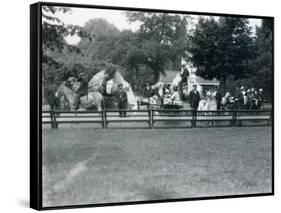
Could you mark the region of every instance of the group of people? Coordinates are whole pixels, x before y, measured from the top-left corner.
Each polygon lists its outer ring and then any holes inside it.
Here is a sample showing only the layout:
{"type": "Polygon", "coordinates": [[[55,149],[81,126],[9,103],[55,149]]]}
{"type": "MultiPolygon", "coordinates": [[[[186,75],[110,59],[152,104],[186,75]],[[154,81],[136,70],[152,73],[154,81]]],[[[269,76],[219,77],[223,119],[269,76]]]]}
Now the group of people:
{"type": "MultiPolygon", "coordinates": [[[[259,109],[264,107],[264,98],[263,89],[261,88],[257,90],[253,87],[247,89],[243,86],[237,88],[233,95],[228,91],[223,95],[222,91],[218,87],[214,87],[204,91],[202,95],[197,89],[197,85],[194,83],[193,88],[189,93],[188,98],[191,110],[208,111],[224,110],[243,109],[259,109]]],[[[144,89],[143,93],[145,97],[149,97],[151,101],[149,102],[153,104],[153,100],[162,99],[162,104],[173,103],[182,103],[181,93],[177,87],[170,88],[168,84],[163,87],[162,95],[159,94],[152,90],[149,84],[147,83],[144,89]]]]}
{"type": "Polygon", "coordinates": [[[219,89],[220,88],[213,88],[206,91],[204,95],[200,96],[196,86],[194,84],[193,89],[190,93],[189,98],[190,105],[192,110],[207,111],[223,110],[244,109],[259,109],[264,107],[264,98],[263,89],[261,88],[257,90],[253,87],[246,90],[244,86],[236,88],[236,92],[233,97],[230,92],[226,92],[224,97],[219,89]]]}
{"type": "MultiPolygon", "coordinates": [[[[189,93],[188,97],[188,101],[192,110],[197,111],[211,111],[222,110],[245,109],[259,109],[263,107],[264,99],[263,89],[261,88],[257,90],[253,87],[247,89],[243,86],[237,87],[235,92],[233,96],[227,91],[224,96],[219,88],[210,88],[209,90],[205,90],[202,95],[197,89],[197,85],[195,83],[192,90],[189,93]]],[[[173,105],[179,108],[183,107],[182,95],[180,90],[177,86],[165,85],[161,88],[161,93],[160,90],[153,90],[150,84],[146,82],[143,92],[144,97],[148,98],[148,106],[155,105],[170,106],[173,105]]],[[[79,97],[88,94],[88,87],[87,76],[83,75],[83,73],[79,73],[77,77],[72,77],[68,78],[65,82],[69,87],[73,89],[73,82],[80,82],[79,86],[78,88],[74,88],[79,97]]],[[[120,111],[120,117],[126,117],[126,110],[128,107],[128,99],[126,91],[123,84],[120,83],[117,90],[115,95],[117,103],[117,106],[120,111]]],[[[47,93],[47,98],[50,105],[52,109],[57,105],[58,105],[58,101],[54,95],[55,91],[54,87],[51,87],[47,93]]],[[[79,106],[79,101],[77,104],[77,109],[79,106]]]]}
{"type": "Polygon", "coordinates": [[[226,92],[226,94],[222,97],[221,102],[221,108],[224,109],[251,109],[249,110],[259,109],[263,108],[265,100],[263,91],[262,87],[257,90],[253,87],[247,89],[243,86],[239,87],[241,88],[236,88],[236,93],[233,97],[230,92],[226,92]]]}
{"type": "MultiPolygon", "coordinates": [[[[75,110],[79,109],[80,105],[80,97],[85,96],[87,97],[91,89],[89,88],[88,81],[88,76],[83,72],[77,72],[77,74],[73,75],[66,75],[64,79],[64,85],[70,89],[72,90],[75,95],[75,99],[74,108],[75,110]]],[[[123,84],[119,83],[117,86],[117,90],[116,91],[113,95],[116,97],[115,100],[117,103],[117,108],[121,110],[119,114],[121,118],[126,116],[126,112],[125,111],[128,107],[128,99],[126,91],[123,84]]],[[[46,98],[51,110],[60,109],[61,105],[60,107],[62,101],[56,96],[56,92],[58,88],[54,83],[47,88],[46,93],[46,98]]],[[[99,90],[98,91],[103,95],[104,95],[104,91],[106,87],[107,86],[103,84],[99,90]]]]}
{"type": "MultiPolygon", "coordinates": [[[[162,99],[162,103],[161,103],[164,107],[168,105],[183,106],[183,104],[181,92],[177,86],[172,87],[171,89],[171,85],[164,85],[163,90],[161,93],[153,91],[148,83],[147,83],[143,93],[145,97],[149,98],[150,102],[148,103],[153,104],[154,100],[162,99]]],[[[209,107],[214,105],[214,102],[216,103],[213,99],[215,100],[215,94],[210,91],[208,93],[208,98],[206,95],[206,99],[201,99],[201,95],[197,89],[197,85],[195,84],[194,84],[192,89],[189,94],[188,98],[190,106],[192,110],[207,110],[211,109],[212,110],[216,110],[216,106],[215,108],[209,107]],[[207,103],[212,103],[210,104],[207,103]]]]}
{"type": "Polygon", "coordinates": [[[172,87],[171,85],[165,84],[160,87],[161,88],[153,89],[148,82],[146,84],[143,91],[143,93],[144,97],[148,99],[147,101],[149,106],[157,105],[170,106],[168,107],[175,106],[175,108],[179,108],[182,107],[182,101],[181,94],[179,90],[179,87],[177,86],[172,87]]]}

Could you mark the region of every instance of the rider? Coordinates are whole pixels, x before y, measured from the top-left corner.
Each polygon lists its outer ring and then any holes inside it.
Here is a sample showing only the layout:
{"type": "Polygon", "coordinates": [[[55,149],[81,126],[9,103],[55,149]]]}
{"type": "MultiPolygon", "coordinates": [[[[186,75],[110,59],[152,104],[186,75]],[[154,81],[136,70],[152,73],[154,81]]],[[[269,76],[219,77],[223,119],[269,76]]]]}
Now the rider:
{"type": "Polygon", "coordinates": [[[107,91],[107,84],[109,80],[113,79],[114,75],[116,71],[116,67],[112,63],[108,63],[106,66],[104,74],[104,78],[102,84],[102,89],[101,93],[104,95],[110,95],[107,91]]]}
{"type": "Polygon", "coordinates": [[[77,91],[78,94],[80,94],[80,96],[83,96],[88,94],[88,81],[87,76],[84,72],[80,72],[78,75],[77,81],[80,82],[80,86],[77,91]]]}
{"type": "Polygon", "coordinates": [[[80,82],[80,85],[76,91],[75,91],[77,95],[78,95],[76,105],[75,103],[75,108],[78,109],[80,104],[80,98],[83,96],[88,95],[88,82],[87,75],[83,72],[79,72],[77,77],[77,81],[80,82]]]}
{"type": "Polygon", "coordinates": [[[181,79],[178,85],[179,95],[180,93],[180,97],[183,101],[186,98],[184,94],[183,93],[184,84],[185,85],[187,84],[187,80],[189,76],[189,70],[185,67],[184,66],[183,71],[181,75],[181,79]]]}

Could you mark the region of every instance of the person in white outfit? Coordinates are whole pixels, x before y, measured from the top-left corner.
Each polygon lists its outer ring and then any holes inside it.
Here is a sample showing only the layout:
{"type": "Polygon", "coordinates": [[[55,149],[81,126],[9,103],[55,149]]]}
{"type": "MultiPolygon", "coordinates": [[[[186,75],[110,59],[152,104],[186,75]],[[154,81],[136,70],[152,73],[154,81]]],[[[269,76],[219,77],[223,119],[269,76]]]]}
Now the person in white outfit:
{"type": "Polygon", "coordinates": [[[214,111],[218,110],[217,109],[216,93],[216,91],[215,90],[211,90],[210,93],[210,103],[209,110],[214,111]]]}
{"type": "Polygon", "coordinates": [[[180,95],[178,89],[178,87],[175,87],[174,90],[174,92],[170,98],[173,102],[177,102],[181,101],[180,95]]]}

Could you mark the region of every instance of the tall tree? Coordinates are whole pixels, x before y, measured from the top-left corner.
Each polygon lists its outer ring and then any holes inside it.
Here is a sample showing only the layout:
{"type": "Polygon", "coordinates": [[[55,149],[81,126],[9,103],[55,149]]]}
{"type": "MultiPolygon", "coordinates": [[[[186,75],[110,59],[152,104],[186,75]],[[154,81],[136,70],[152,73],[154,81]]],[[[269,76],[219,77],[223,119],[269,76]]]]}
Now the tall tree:
{"type": "Polygon", "coordinates": [[[86,22],[85,26],[83,28],[86,33],[91,35],[92,40],[90,40],[86,38],[81,40],[78,45],[80,49],[83,49],[83,53],[88,57],[92,57],[91,58],[93,61],[102,60],[111,60],[111,57],[114,51],[115,51],[114,46],[116,39],[120,36],[120,32],[117,28],[117,27],[103,19],[99,18],[100,19],[90,19],[90,20],[86,22]]]}
{"type": "Polygon", "coordinates": [[[221,82],[224,86],[227,77],[232,76],[235,78],[241,78],[245,76],[248,71],[250,65],[250,61],[255,57],[254,44],[253,46],[254,39],[250,28],[248,24],[248,20],[244,18],[228,17],[222,17],[217,21],[212,18],[200,18],[193,35],[191,37],[192,45],[189,51],[192,56],[191,60],[198,69],[197,74],[205,78],[210,79],[215,77],[221,80],[221,82]]]}
{"type": "Polygon", "coordinates": [[[142,58],[142,63],[150,68],[153,72],[154,79],[153,77],[154,82],[157,82],[161,73],[165,75],[165,65],[170,61],[175,58],[184,53],[184,49],[186,48],[186,19],[178,15],[173,15],[165,13],[155,13],[133,12],[127,12],[128,21],[133,22],[137,21],[141,23],[139,32],[137,32],[138,36],[138,44],[137,48],[139,57],[142,58]]]}
{"type": "Polygon", "coordinates": [[[62,53],[65,50],[72,52],[80,53],[80,49],[76,46],[68,44],[65,39],[66,36],[72,35],[77,35],[81,37],[89,37],[83,30],[81,27],[72,25],[65,25],[61,20],[56,17],[56,14],[61,12],[66,13],[71,11],[71,9],[63,7],[43,6],[42,9],[42,60],[43,78],[47,83],[58,83],[63,77],[64,73],[66,70],[64,66],[61,62],[57,61],[56,57],[53,57],[56,52],[62,53]]]}
{"type": "Polygon", "coordinates": [[[272,19],[263,19],[262,21],[262,25],[256,29],[256,34],[257,38],[256,39],[255,44],[257,51],[257,57],[251,62],[255,65],[253,67],[252,78],[251,80],[253,85],[264,89],[267,96],[270,100],[272,97],[272,88],[273,66],[273,57],[272,53],[273,49],[273,42],[272,38],[273,32],[273,23],[272,19]]]}

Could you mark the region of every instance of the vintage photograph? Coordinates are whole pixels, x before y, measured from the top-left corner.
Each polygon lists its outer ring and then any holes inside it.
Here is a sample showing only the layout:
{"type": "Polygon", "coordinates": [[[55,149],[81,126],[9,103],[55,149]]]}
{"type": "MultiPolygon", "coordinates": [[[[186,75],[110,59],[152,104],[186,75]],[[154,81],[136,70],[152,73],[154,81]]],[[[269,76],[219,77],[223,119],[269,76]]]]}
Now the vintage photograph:
{"type": "Polygon", "coordinates": [[[41,8],[41,69],[42,173],[42,207],[52,207],[157,201],[161,202],[185,199],[208,198],[235,196],[269,195],[273,193],[273,51],[273,18],[268,17],[174,12],[103,7],[55,6],[43,4],[41,8]]]}

